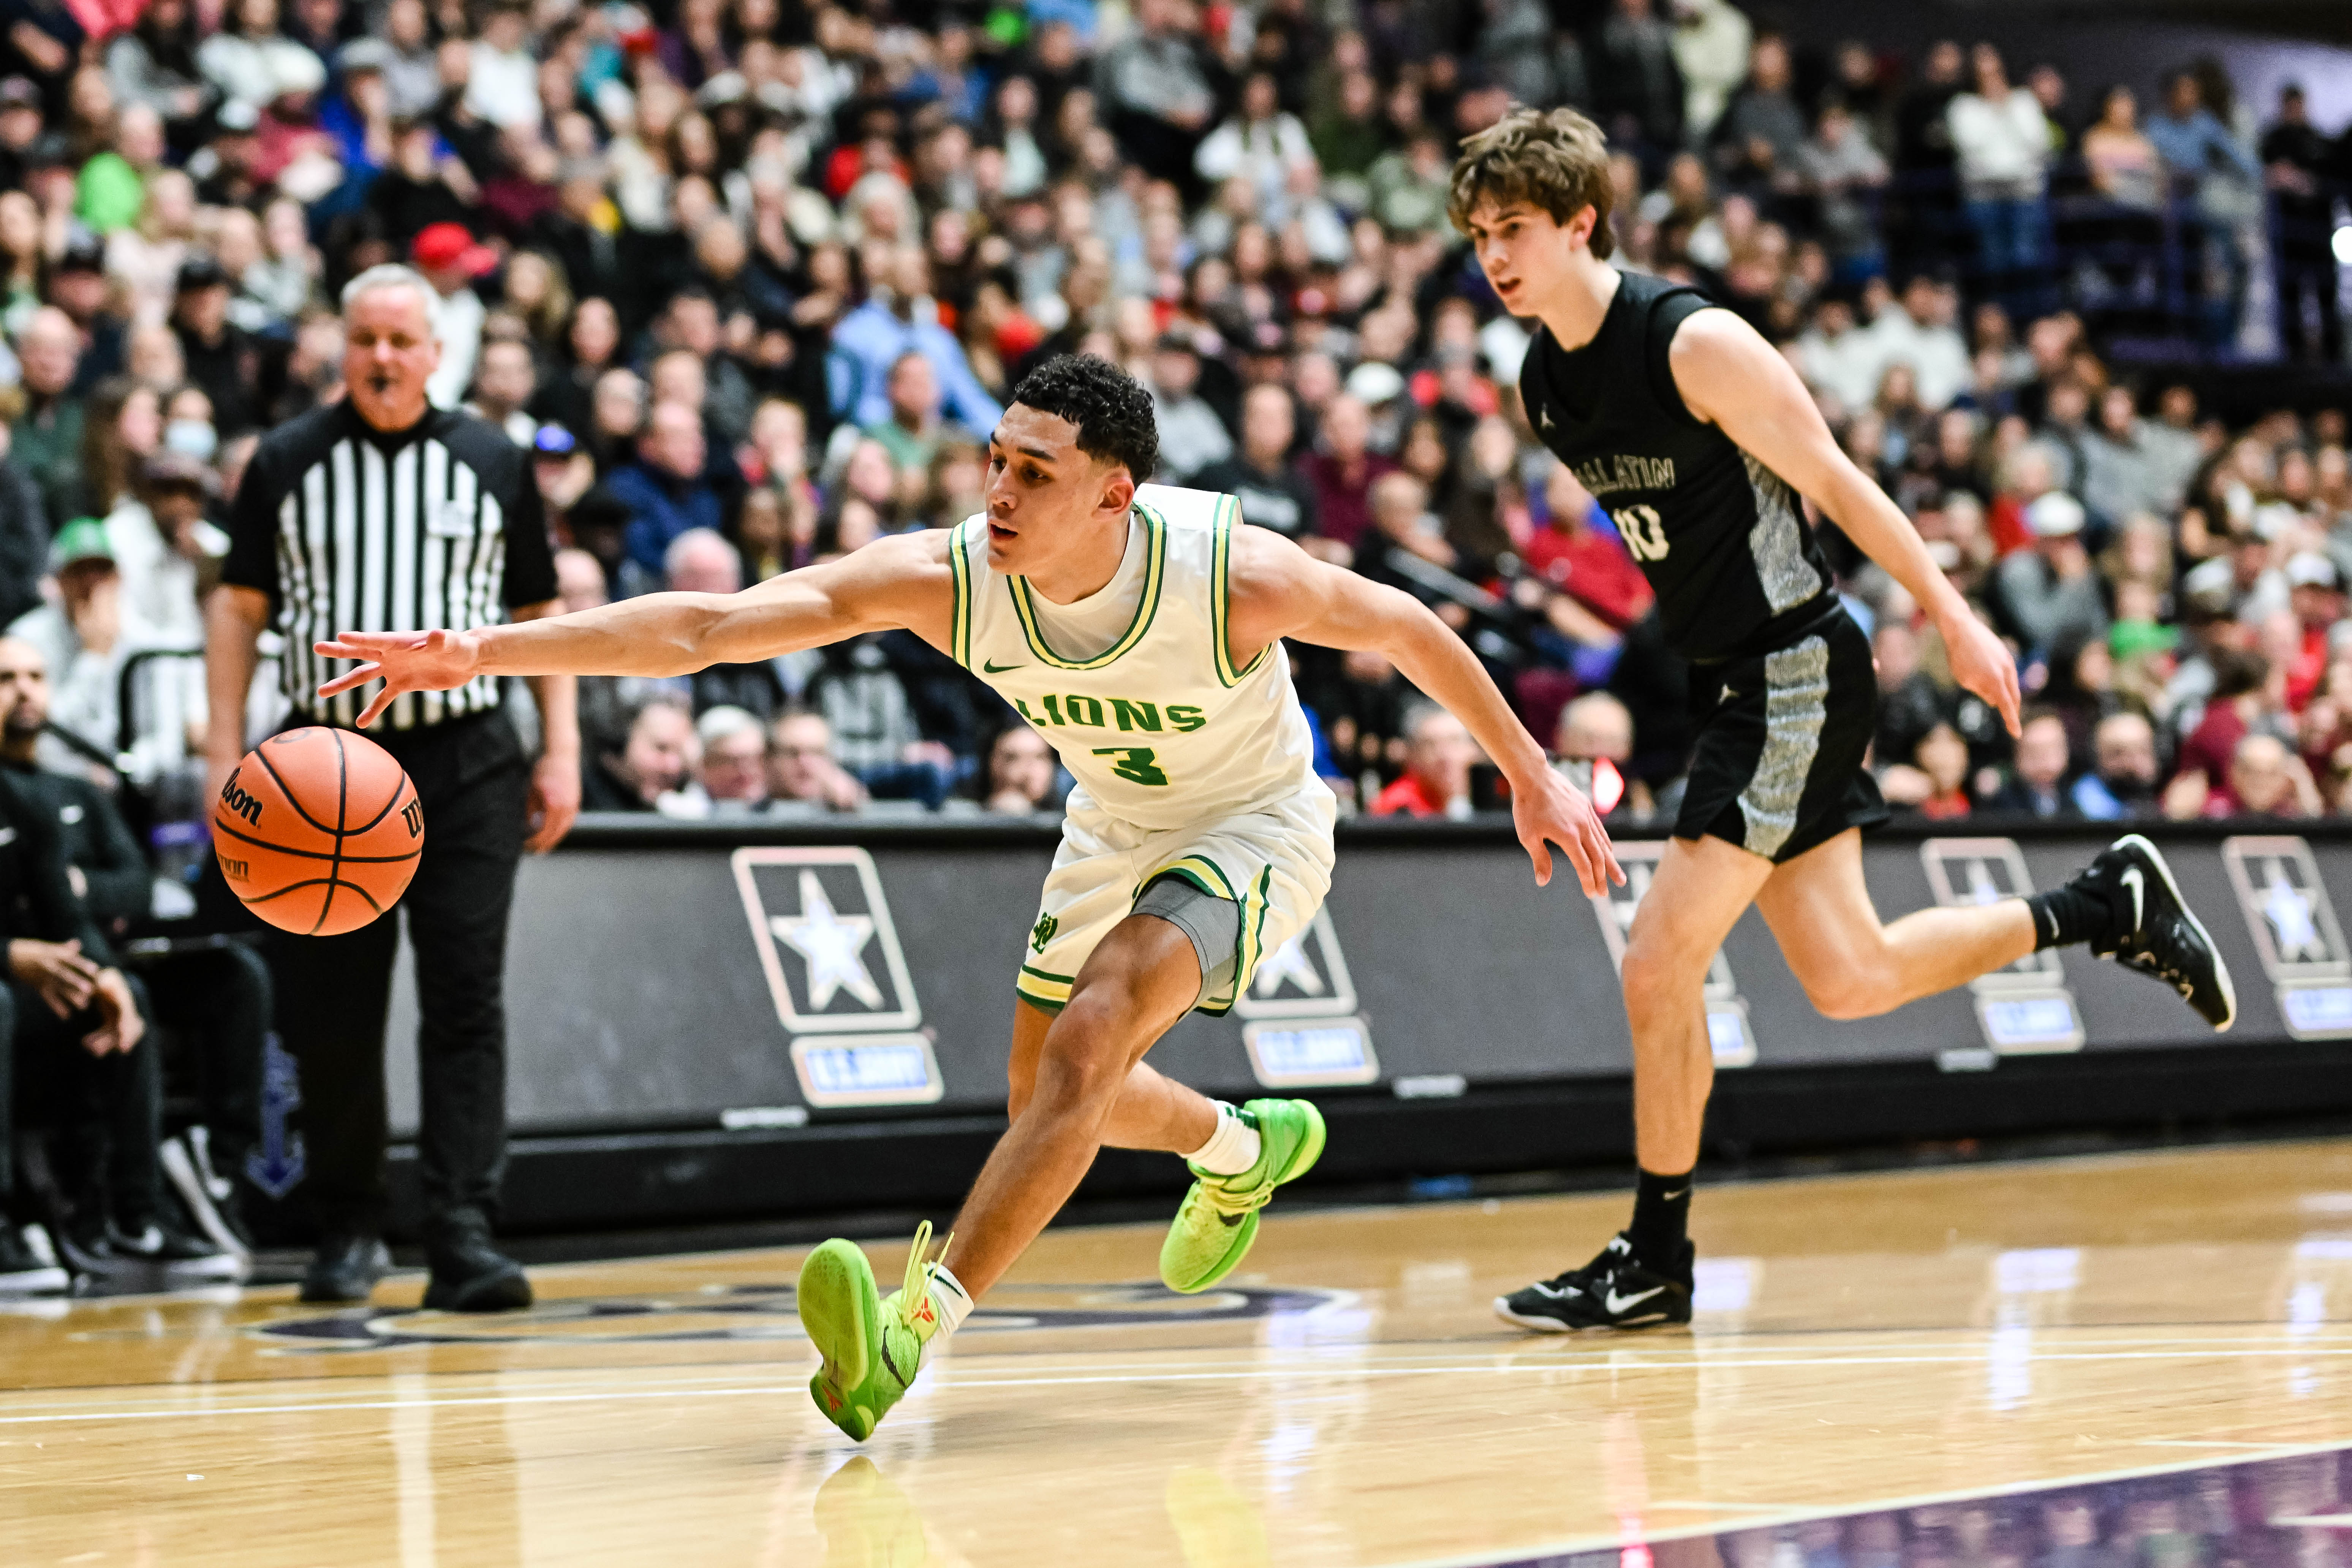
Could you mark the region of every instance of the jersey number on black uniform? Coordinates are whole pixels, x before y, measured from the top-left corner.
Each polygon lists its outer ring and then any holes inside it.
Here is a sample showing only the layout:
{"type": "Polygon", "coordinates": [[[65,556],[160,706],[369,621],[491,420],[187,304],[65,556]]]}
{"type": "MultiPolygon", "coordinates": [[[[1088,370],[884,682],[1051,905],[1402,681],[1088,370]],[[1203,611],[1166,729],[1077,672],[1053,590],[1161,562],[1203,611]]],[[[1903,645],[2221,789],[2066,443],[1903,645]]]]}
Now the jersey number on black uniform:
{"type": "Polygon", "coordinates": [[[1660,515],[1654,507],[1638,505],[1610,511],[1610,515],[1635,562],[1653,562],[1665,559],[1669,547],[1660,515]]]}

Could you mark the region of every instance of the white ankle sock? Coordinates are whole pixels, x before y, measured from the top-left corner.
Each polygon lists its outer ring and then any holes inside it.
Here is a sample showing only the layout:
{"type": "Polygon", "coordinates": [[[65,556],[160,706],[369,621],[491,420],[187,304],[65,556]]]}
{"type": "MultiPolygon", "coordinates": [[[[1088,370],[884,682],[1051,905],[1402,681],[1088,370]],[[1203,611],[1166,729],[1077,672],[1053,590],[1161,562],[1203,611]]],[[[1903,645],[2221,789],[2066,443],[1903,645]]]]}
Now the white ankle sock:
{"type": "Polygon", "coordinates": [[[1243,1119],[1237,1109],[1224,1102],[1213,1102],[1217,1106],[1218,1119],[1214,1131],[1200,1149],[1184,1156],[1188,1161],[1203,1171],[1221,1175],[1239,1174],[1251,1169],[1261,1156],[1261,1138],[1257,1128],[1243,1119]]]}
{"type": "Polygon", "coordinates": [[[933,1340],[945,1337],[960,1327],[974,1306],[973,1300],[945,1264],[936,1264],[930,1271],[927,1293],[940,1318],[940,1328],[933,1340]]]}

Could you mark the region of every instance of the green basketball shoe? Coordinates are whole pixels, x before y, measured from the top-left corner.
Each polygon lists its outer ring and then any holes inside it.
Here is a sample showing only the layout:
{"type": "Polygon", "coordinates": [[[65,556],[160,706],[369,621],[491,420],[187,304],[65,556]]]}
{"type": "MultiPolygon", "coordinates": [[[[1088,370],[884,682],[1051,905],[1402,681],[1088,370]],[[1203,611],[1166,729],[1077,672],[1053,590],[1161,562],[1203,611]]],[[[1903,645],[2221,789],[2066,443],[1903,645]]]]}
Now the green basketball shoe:
{"type": "Polygon", "coordinates": [[[810,1379],[810,1392],[821,1413],[856,1441],[864,1441],[917,1377],[941,1322],[928,1292],[930,1225],[919,1225],[902,1289],[880,1298],[869,1262],[856,1243],[835,1238],[823,1243],[805,1261],[796,1287],[797,1309],[805,1331],[823,1359],[820,1370],[810,1379]]]}
{"type": "Polygon", "coordinates": [[[1238,1113],[1255,1126],[1261,1136],[1260,1158],[1246,1173],[1222,1176],[1193,1168],[1196,1177],[1164,1241],[1160,1261],[1160,1279],[1170,1289],[1182,1293],[1200,1293],[1222,1280],[1242,1261],[1255,1240],[1261,1211],[1277,1185],[1297,1179],[1314,1165],[1325,1147],[1326,1129],[1320,1113],[1311,1102],[1295,1100],[1259,1099],[1248,1101],[1238,1113]]]}

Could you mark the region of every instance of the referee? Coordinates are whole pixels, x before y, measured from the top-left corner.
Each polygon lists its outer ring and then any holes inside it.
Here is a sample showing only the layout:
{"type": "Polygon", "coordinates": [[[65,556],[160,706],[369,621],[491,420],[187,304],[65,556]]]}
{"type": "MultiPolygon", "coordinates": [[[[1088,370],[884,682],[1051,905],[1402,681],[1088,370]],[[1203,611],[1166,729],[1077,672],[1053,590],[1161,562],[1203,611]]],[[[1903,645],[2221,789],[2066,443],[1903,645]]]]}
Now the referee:
{"type": "MultiPolygon", "coordinates": [[[[429,406],[425,388],[441,358],[433,286],[406,267],[376,266],[343,290],[346,397],[271,430],[253,456],[234,506],[223,584],[206,605],[211,787],[216,795],[244,751],[240,725],[262,628],[274,624],[286,639],[283,687],[299,724],[353,725],[358,698],[314,696],[328,672],[310,647],[348,628],[470,627],[535,617],[559,609],[551,553],[528,453],[481,419],[429,406]]],[[[504,956],[514,879],[522,849],[547,850],[565,835],[579,807],[580,774],[574,683],[568,675],[532,680],[545,744],[534,768],[489,681],[400,700],[373,731],[414,780],[427,824],[424,852],[404,900],[417,973],[422,1120],[419,1140],[430,1272],[426,1308],[473,1312],[524,1308],[532,1299],[523,1269],[494,1247],[490,1230],[505,1155],[504,956]]],[[[397,927],[388,917],[341,937],[282,939],[278,944],[279,1032],[300,1065],[303,1117],[320,1247],[300,1291],[304,1301],[363,1300],[390,1263],[382,1236],[386,1131],[383,1050],[397,927]]]]}

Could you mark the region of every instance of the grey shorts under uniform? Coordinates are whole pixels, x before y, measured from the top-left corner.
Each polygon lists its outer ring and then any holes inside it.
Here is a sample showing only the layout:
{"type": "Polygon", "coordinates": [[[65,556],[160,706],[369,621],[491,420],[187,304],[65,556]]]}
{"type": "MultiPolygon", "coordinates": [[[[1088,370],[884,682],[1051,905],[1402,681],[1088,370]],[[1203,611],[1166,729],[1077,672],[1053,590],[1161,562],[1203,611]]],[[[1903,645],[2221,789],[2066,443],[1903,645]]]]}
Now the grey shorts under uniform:
{"type": "Polygon", "coordinates": [[[1195,1005],[1231,988],[1240,960],[1241,909],[1234,901],[1205,892],[1187,879],[1172,874],[1163,874],[1150,880],[1133,905],[1135,914],[1154,916],[1176,926],[1191,941],[1199,960],[1202,980],[1195,1005]]]}

